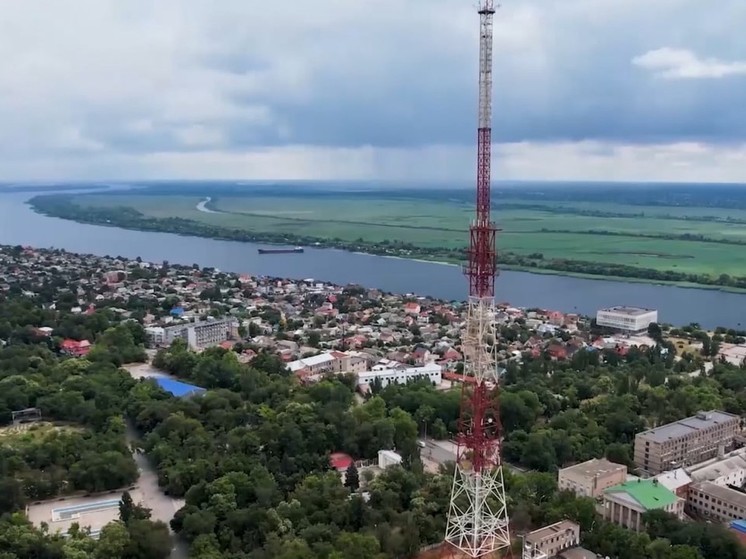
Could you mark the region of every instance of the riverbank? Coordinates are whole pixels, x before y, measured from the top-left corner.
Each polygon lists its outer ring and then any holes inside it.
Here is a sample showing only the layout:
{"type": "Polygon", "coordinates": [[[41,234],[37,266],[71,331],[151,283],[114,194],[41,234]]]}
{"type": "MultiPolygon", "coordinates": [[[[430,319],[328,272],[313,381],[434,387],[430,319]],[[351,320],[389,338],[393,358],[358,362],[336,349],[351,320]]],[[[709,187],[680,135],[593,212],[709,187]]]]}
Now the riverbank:
{"type": "MultiPolygon", "coordinates": [[[[462,301],[466,296],[465,278],[458,266],[437,264],[433,262],[324,249],[308,244],[304,254],[277,255],[269,257],[258,254],[257,249],[268,245],[155,232],[150,232],[78,223],[74,221],[50,217],[34,212],[27,203],[29,196],[24,194],[0,195],[0,244],[62,249],[74,253],[104,256],[112,255],[158,263],[165,261],[261,277],[301,279],[310,278],[339,285],[353,284],[396,294],[414,293],[450,301],[462,301]]],[[[594,316],[598,309],[616,305],[629,305],[658,309],[661,322],[682,326],[696,321],[704,328],[714,328],[719,325],[742,330],[746,295],[709,289],[691,289],[670,285],[609,281],[550,274],[503,270],[496,282],[497,299],[516,307],[553,309],[564,312],[594,316]]]]}
{"type": "MultiPolygon", "coordinates": [[[[428,248],[395,241],[378,243],[343,241],[339,239],[327,239],[294,234],[261,233],[215,226],[188,219],[147,217],[131,208],[83,208],[72,203],[63,196],[35,196],[28,203],[34,211],[40,214],[81,223],[141,231],[159,232],[221,240],[280,245],[311,246],[318,248],[341,250],[356,253],[457,266],[463,264],[465,258],[464,249],[444,248],[428,248]]],[[[729,293],[746,293],[746,277],[731,277],[724,274],[718,278],[672,271],[663,271],[622,265],[571,260],[544,259],[541,254],[523,255],[502,251],[499,265],[501,269],[536,274],[673,286],[721,291],[729,293]]],[[[207,205],[212,201],[208,198],[200,203],[204,213],[219,213],[207,205]]]]}

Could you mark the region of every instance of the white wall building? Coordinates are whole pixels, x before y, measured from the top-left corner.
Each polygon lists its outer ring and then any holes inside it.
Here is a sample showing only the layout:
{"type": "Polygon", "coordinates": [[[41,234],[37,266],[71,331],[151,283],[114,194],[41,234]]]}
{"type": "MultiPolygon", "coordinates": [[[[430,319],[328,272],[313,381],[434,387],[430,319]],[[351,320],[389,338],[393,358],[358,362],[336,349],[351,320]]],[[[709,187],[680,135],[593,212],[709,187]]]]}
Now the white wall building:
{"type": "Polygon", "coordinates": [[[165,329],[162,327],[153,326],[144,328],[150,347],[159,347],[165,344],[165,329]]]}
{"type": "Polygon", "coordinates": [[[426,378],[435,384],[440,384],[442,379],[442,371],[440,366],[436,363],[429,363],[420,367],[407,367],[383,368],[374,367],[374,370],[358,373],[358,384],[362,385],[366,384],[371,386],[378,378],[384,387],[392,383],[405,384],[410,381],[420,378],[426,378]]]}
{"type": "Polygon", "coordinates": [[[334,371],[337,358],[329,352],[320,354],[289,362],[287,366],[290,371],[295,372],[302,370],[308,370],[310,374],[320,374],[334,371]]]}
{"type": "Polygon", "coordinates": [[[657,310],[622,306],[615,306],[597,311],[596,322],[599,326],[611,328],[630,333],[640,333],[646,331],[650,323],[658,322],[658,314],[657,310]]]}
{"type": "Polygon", "coordinates": [[[238,334],[238,320],[234,318],[227,318],[223,319],[210,319],[197,322],[187,322],[163,328],[157,327],[149,327],[145,329],[149,339],[150,345],[154,347],[169,346],[177,339],[184,339],[190,348],[195,351],[218,345],[227,340],[236,338],[238,334]]]}
{"type": "Polygon", "coordinates": [[[397,453],[393,451],[389,450],[378,450],[378,465],[380,469],[385,469],[391,466],[398,465],[402,463],[402,457],[397,453]]]}

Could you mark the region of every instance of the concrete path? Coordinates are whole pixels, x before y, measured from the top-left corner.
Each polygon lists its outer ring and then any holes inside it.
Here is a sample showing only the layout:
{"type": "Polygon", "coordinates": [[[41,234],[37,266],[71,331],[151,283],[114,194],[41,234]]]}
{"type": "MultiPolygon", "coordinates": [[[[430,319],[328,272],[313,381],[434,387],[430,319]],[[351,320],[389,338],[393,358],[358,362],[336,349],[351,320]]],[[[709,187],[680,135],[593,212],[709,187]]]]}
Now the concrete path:
{"type": "Polygon", "coordinates": [[[134,451],[133,456],[140,473],[137,483],[137,487],[141,495],[142,503],[145,507],[150,508],[152,512],[152,519],[162,521],[168,525],[175,545],[171,554],[171,559],[188,559],[188,546],[173,533],[170,526],[170,522],[178,510],[183,507],[185,503],[183,499],[176,499],[167,495],[158,484],[158,478],[157,471],[149,461],[146,455],[139,451],[140,439],[132,423],[127,420],[126,429],[126,438],[129,445],[134,451]]]}

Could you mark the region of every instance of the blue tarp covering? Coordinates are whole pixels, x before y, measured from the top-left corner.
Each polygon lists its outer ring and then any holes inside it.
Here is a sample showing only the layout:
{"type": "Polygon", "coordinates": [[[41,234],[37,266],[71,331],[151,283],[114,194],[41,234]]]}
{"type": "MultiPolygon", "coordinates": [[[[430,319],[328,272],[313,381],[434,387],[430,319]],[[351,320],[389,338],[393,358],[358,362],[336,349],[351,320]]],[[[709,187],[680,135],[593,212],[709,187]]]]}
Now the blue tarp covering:
{"type": "Polygon", "coordinates": [[[741,519],[743,520],[735,520],[731,522],[731,527],[738,531],[742,533],[746,533],[746,520],[741,519]]]}
{"type": "Polygon", "coordinates": [[[205,391],[205,389],[200,387],[167,378],[159,377],[155,377],[154,379],[161,388],[166,391],[177,397],[189,396],[197,394],[205,391]]]}

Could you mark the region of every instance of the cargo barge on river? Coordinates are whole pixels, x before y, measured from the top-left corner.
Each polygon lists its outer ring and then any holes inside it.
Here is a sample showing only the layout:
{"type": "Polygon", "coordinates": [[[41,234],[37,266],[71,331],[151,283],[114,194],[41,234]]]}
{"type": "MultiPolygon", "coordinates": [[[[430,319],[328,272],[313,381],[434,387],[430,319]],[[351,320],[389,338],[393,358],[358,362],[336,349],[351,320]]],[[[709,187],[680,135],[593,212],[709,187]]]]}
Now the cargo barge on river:
{"type": "Polygon", "coordinates": [[[305,252],[303,247],[296,247],[294,248],[285,248],[269,249],[265,249],[259,248],[258,251],[259,254],[278,254],[301,253],[305,252]]]}

